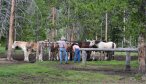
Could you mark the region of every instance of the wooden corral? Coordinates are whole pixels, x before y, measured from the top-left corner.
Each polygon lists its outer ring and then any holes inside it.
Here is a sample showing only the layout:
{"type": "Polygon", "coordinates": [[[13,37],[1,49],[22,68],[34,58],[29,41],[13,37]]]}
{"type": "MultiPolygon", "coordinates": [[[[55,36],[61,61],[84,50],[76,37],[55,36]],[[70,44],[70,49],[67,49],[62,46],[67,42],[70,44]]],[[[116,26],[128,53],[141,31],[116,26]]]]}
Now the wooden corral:
{"type": "MultiPolygon", "coordinates": [[[[126,68],[125,66],[125,71],[127,71],[131,70],[130,63],[131,59],[130,52],[138,52],[138,56],[139,66],[139,71],[141,72],[145,72],[145,56],[146,46],[141,44],[138,48],[120,48],[110,49],[106,49],[92,48],[80,48],[81,52],[88,51],[112,51],[117,52],[115,51],[122,52],[126,52],[126,63],[125,61],[126,65],[125,63],[126,68]]],[[[51,42],[41,41],[38,42],[38,43],[40,51],[37,51],[37,53],[42,53],[40,54],[41,56],[39,57],[42,57],[44,53],[45,48],[49,48],[47,49],[48,51],[48,58],[50,58],[51,54],[50,55],[51,51],[51,42]]],[[[82,54],[82,61],[85,61],[82,63],[85,63],[87,58],[87,56],[83,56],[88,54],[82,54]]]]}

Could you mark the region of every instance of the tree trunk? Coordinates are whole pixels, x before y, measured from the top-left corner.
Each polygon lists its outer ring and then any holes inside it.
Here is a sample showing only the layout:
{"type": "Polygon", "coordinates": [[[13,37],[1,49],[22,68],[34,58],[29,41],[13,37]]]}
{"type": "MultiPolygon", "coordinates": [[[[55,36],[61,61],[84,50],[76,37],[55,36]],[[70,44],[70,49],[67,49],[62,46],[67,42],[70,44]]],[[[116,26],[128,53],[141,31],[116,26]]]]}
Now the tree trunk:
{"type": "Polygon", "coordinates": [[[103,23],[101,21],[101,36],[100,40],[103,40],[103,33],[102,29],[103,23]]]}
{"type": "Polygon", "coordinates": [[[39,18],[37,14],[36,16],[37,17],[36,22],[38,24],[34,25],[36,26],[35,35],[36,35],[35,42],[39,41],[39,30],[38,26],[39,28],[38,23],[39,23],[38,18],[39,18]]]}
{"type": "Polygon", "coordinates": [[[9,33],[10,32],[6,31],[6,43],[5,48],[6,52],[8,49],[8,45],[9,41],[8,43],[9,37],[9,33]]]}
{"type": "MultiPolygon", "coordinates": [[[[138,39],[139,44],[138,45],[139,52],[138,53],[139,57],[138,55],[139,65],[139,72],[140,72],[144,73],[146,70],[146,51],[145,46],[146,42],[145,44],[146,34],[145,35],[146,32],[144,31],[140,31],[140,35],[138,39]]],[[[141,26],[141,30],[145,30],[146,28],[146,24],[145,26],[146,22],[146,19],[145,21],[146,17],[146,0],[142,0],[140,6],[139,11],[138,11],[140,16],[142,16],[138,19],[142,22],[140,23],[143,23],[142,27],[143,26],[142,28],[141,26]]]]}
{"type": "Polygon", "coordinates": [[[142,35],[140,35],[138,39],[138,55],[139,67],[139,71],[140,73],[144,73],[146,69],[145,62],[145,56],[146,58],[145,54],[146,56],[145,49],[144,40],[144,36],[142,35]]]}
{"type": "MultiPolygon", "coordinates": [[[[2,7],[2,0],[0,0],[0,22],[2,19],[2,11],[1,13],[2,7]]],[[[1,38],[2,36],[0,32],[0,34],[0,40],[1,42],[1,38]]]]}
{"type": "Polygon", "coordinates": [[[56,8],[54,6],[52,9],[52,27],[53,25],[52,32],[52,38],[53,36],[52,41],[55,41],[55,37],[56,33],[55,25],[56,13],[56,8]]]}
{"type": "Polygon", "coordinates": [[[52,23],[54,27],[55,22],[55,18],[56,14],[55,7],[53,7],[52,10],[52,23]]]}
{"type": "Polygon", "coordinates": [[[14,15],[15,7],[14,9],[15,5],[15,0],[11,0],[11,11],[10,20],[9,33],[9,38],[8,47],[7,56],[7,60],[12,60],[12,47],[13,41],[14,27],[14,15]]]}
{"type": "Polygon", "coordinates": [[[2,14],[1,9],[2,11],[2,0],[0,0],[0,19],[1,21],[2,14]]]}
{"type": "Polygon", "coordinates": [[[106,17],[105,20],[106,18],[105,22],[106,20],[105,29],[105,41],[107,41],[107,35],[108,27],[108,23],[107,19],[108,21],[108,16],[107,11],[105,17],[106,17]]]}
{"type": "Polygon", "coordinates": [[[124,27],[123,31],[124,31],[123,43],[124,41],[123,46],[124,48],[125,42],[125,30],[126,18],[125,19],[126,14],[125,13],[126,13],[124,9],[124,15],[123,19],[124,27]]]}

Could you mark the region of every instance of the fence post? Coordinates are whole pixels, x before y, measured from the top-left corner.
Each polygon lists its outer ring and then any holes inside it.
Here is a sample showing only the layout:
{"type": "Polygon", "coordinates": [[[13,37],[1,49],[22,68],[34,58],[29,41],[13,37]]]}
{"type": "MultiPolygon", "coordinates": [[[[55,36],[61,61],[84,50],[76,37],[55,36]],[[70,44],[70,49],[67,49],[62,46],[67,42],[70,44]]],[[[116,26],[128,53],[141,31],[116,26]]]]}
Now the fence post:
{"type": "Polygon", "coordinates": [[[85,66],[86,64],[87,54],[85,50],[83,50],[82,53],[82,62],[85,66]]]}
{"type": "Polygon", "coordinates": [[[40,49],[40,53],[38,57],[38,60],[41,61],[42,61],[42,59],[44,51],[44,47],[43,42],[41,42],[39,43],[40,49]]]}
{"type": "Polygon", "coordinates": [[[126,64],[125,71],[131,71],[131,68],[130,63],[131,59],[130,52],[126,52],[126,64]]]}
{"type": "Polygon", "coordinates": [[[48,60],[50,60],[51,54],[51,43],[49,41],[48,46],[48,60]]]}
{"type": "Polygon", "coordinates": [[[36,55],[36,60],[37,62],[40,52],[39,53],[40,48],[40,44],[41,43],[37,42],[37,46],[36,55]]]}

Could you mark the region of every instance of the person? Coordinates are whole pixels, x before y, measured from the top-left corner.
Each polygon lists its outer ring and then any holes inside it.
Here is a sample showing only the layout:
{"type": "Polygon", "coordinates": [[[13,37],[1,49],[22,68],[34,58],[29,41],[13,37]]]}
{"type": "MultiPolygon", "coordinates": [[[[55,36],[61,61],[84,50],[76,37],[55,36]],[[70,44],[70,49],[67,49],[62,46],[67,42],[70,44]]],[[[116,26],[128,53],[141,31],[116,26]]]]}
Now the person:
{"type": "Polygon", "coordinates": [[[59,52],[60,64],[62,64],[62,61],[64,56],[62,55],[65,55],[65,63],[68,64],[68,56],[66,51],[67,47],[67,45],[65,41],[65,37],[62,36],[60,41],[57,41],[57,42],[59,45],[59,52]]]}
{"type": "Polygon", "coordinates": [[[78,60],[79,63],[80,61],[80,48],[78,44],[79,43],[75,43],[73,46],[74,56],[74,63],[78,60]]]}

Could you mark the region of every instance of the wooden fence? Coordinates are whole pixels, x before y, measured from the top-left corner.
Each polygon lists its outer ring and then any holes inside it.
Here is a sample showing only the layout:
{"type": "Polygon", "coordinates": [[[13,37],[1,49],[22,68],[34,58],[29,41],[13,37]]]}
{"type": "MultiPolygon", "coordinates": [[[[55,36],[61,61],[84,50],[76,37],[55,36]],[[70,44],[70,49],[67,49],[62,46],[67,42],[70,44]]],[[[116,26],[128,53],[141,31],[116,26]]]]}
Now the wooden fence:
{"type": "MultiPolygon", "coordinates": [[[[130,52],[138,52],[138,56],[139,66],[139,71],[144,72],[145,72],[146,68],[146,63],[145,65],[146,57],[146,46],[145,46],[141,44],[139,44],[138,48],[120,48],[110,49],[106,49],[92,48],[80,48],[80,49],[82,52],[87,51],[109,51],[122,52],[126,52],[126,65],[125,70],[128,71],[130,70],[130,63],[131,59],[130,52]]],[[[48,53],[49,51],[48,55],[50,59],[50,54],[51,50],[50,47],[51,42],[40,41],[38,42],[40,46],[40,58],[42,58],[45,46],[44,48],[45,43],[46,44],[48,44],[47,49],[48,47],[48,53]]],[[[86,58],[88,58],[83,55],[82,56],[82,62],[85,63],[86,63],[86,58]]]]}
{"type": "Polygon", "coordinates": [[[109,49],[105,49],[93,48],[80,48],[81,51],[85,50],[86,51],[112,51],[125,52],[138,52],[138,48],[121,48],[109,49]]]}
{"type": "MultiPolygon", "coordinates": [[[[106,49],[92,48],[80,48],[80,49],[82,52],[87,51],[115,51],[122,52],[126,52],[126,65],[125,69],[126,71],[130,71],[131,70],[130,65],[131,58],[130,53],[131,52],[138,52],[138,48],[120,48],[110,49],[106,49]]],[[[88,57],[83,56],[85,54],[82,54],[82,58],[83,60],[82,59],[83,63],[86,63],[86,58],[88,57]]]]}

